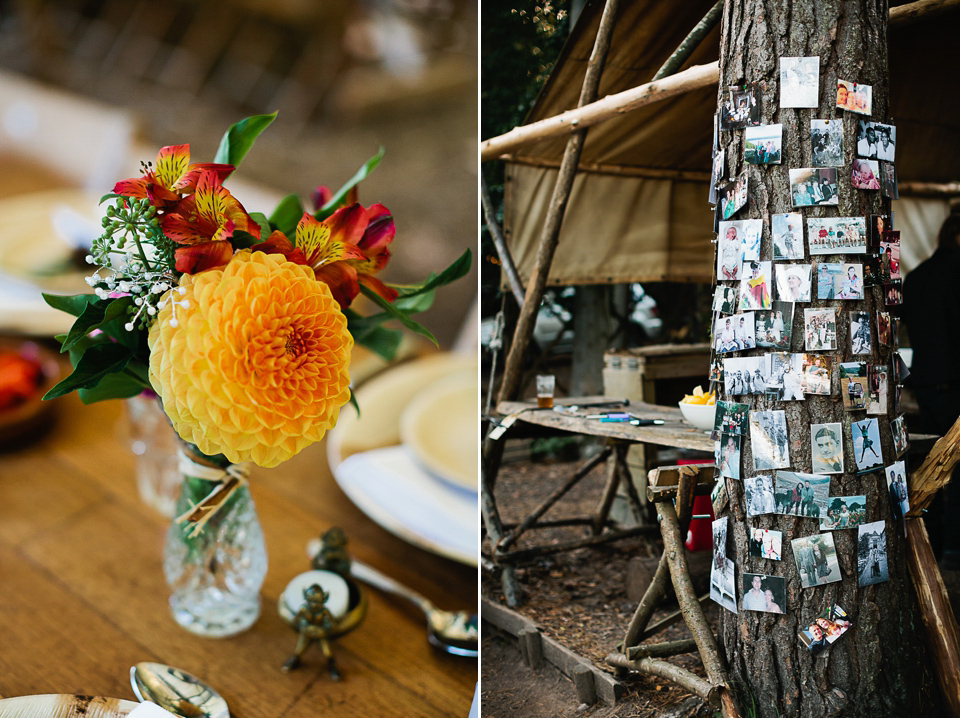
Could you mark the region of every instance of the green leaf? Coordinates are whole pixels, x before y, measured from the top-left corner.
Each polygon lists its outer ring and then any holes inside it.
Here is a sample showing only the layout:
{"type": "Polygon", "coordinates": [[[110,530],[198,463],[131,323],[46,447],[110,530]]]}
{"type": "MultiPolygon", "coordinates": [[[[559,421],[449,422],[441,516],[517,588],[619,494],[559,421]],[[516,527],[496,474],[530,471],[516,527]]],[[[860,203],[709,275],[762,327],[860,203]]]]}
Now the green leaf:
{"type": "Polygon", "coordinates": [[[345,183],[323,207],[316,211],[314,215],[316,219],[322,220],[331,215],[343,202],[349,191],[355,186],[368,177],[371,172],[379,165],[384,155],[385,151],[382,146],[378,153],[367,161],[355,174],[352,178],[345,183]]]}
{"type": "Polygon", "coordinates": [[[271,124],[277,116],[276,112],[269,114],[251,116],[231,126],[223,136],[214,160],[215,163],[230,164],[237,168],[252,146],[255,140],[263,130],[271,124]]]}
{"type": "Polygon", "coordinates": [[[253,247],[260,243],[262,240],[247,232],[240,230],[234,230],[229,240],[235,249],[245,249],[253,247]]]}
{"type": "Polygon", "coordinates": [[[400,296],[392,303],[396,308],[407,314],[414,314],[428,310],[432,306],[435,296],[435,290],[431,290],[426,291],[404,296],[400,296]]]}
{"type": "Polygon", "coordinates": [[[366,347],[385,360],[390,361],[395,357],[402,340],[402,333],[397,330],[393,330],[382,327],[373,327],[355,338],[355,343],[366,347]]]}
{"type": "Polygon", "coordinates": [[[472,252],[468,247],[461,256],[439,274],[432,273],[421,283],[414,285],[390,285],[398,290],[400,297],[409,297],[429,291],[453,282],[463,277],[469,272],[472,262],[472,252]]]}
{"type": "Polygon", "coordinates": [[[59,295],[43,293],[42,296],[46,303],[53,308],[67,313],[78,318],[83,313],[87,305],[98,300],[97,296],[93,294],[67,295],[59,295]]]}
{"type": "Polygon", "coordinates": [[[144,389],[149,387],[137,378],[125,373],[113,373],[105,376],[95,387],[87,389],[83,388],[78,389],[78,396],[85,405],[104,400],[129,398],[140,394],[144,389]]]}
{"type": "Polygon", "coordinates": [[[409,329],[425,337],[439,347],[437,340],[430,331],[398,309],[392,304],[381,297],[376,292],[361,284],[360,289],[362,293],[373,301],[385,311],[391,318],[396,319],[409,329]]]}
{"type": "Polygon", "coordinates": [[[296,226],[305,212],[300,199],[297,194],[289,194],[283,198],[269,218],[270,223],[289,238],[295,237],[296,226]]]}
{"type": "Polygon", "coordinates": [[[105,324],[119,318],[126,318],[128,308],[134,303],[131,297],[123,297],[111,300],[101,300],[87,304],[84,310],[71,328],[61,347],[61,352],[67,351],[80,340],[91,332],[100,328],[105,324]]]}
{"type": "Polygon", "coordinates": [[[95,387],[104,377],[110,374],[123,371],[133,356],[133,349],[112,342],[94,345],[85,351],[79,360],[73,373],[53,387],[43,398],[45,400],[52,399],[82,388],[87,389],[95,387]]]}
{"type": "Polygon", "coordinates": [[[113,199],[118,199],[124,196],[113,193],[107,193],[100,198],[99,205],[108,200],[113,199]]]}
{"type": "Polygon", "coordinates": [[[352,388],[350,388],[350,395],[349,404],[353,406],[357,412],[358,418],[361,413],[359,404],[356,398],[352,388]]]}
{"type": "Polygon", "coordinates": [[[249,215],[260,227],[260,240],[264,242],[267,237],[271,233],[272,229],[270,221],[265,214],[258,212],[250,212],[249,215]]]}

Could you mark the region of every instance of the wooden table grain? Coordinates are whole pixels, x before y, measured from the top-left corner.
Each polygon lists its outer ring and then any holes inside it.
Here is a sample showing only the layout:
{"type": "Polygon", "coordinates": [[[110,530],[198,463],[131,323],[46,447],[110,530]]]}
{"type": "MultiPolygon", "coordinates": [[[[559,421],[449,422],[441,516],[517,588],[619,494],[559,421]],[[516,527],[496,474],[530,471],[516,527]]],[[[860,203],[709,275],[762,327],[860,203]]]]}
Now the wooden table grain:
{"type": "Polygon", "coordinates": [[[141,661],[157,661],[180,667],[204,679],[225,697],[235,718],[342,716],[468,716],[478,674],[477,660],[446,655],[427,644],[424,616],[406,602],[369,589],[369,611],[361,626],[334,646],[344,679],[332,683],[317,647],[310,648],[301,667],[286,676],[279,669],[294,647],[296,634],[279,619],[276,601],[291,577],[310,568],[305,543],[336,524],[347,532],[351,554],[426,595],[442,608],[478,610],[477,570],[425,552],[393,536],[365,516],[341,492],[329,470],[322,441],[274,470],[253,469],[250,486],[265,534],[269,559],[261,616],[251,630],[229,639],[204,639],[185,632],[171,619],[162,567],[162,546],[168,521],[141,503],[135,486],[133,457],[124,440],[123,402],[113,401],[87,406],[70,396],[56,400],[57,421],[49,432],[31,444],[0,454],[0,697],[47,693],[73,693],[133,699],[128,677],[130,666],[141,661]]]}

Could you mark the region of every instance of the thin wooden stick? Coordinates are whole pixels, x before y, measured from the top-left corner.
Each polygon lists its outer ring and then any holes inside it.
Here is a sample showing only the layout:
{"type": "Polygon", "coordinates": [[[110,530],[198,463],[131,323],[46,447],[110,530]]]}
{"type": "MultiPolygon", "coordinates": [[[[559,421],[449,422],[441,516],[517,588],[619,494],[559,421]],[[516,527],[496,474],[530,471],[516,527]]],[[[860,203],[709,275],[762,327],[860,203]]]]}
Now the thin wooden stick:
{"type": "MultiPolygon", "coordinates": [[[[537,141],[562,136],[670,97],[715,84],[719,79],[718,61],[707,65],[695,66],[660,80],[653,81],[606,97],[600,100],[531,124],[517,127],[504,134],[481,142],[481,162],[489,161],[514,150],[518,147],[537,141]]],[[[915,3],[890,9],[890,27],[907,23],[926,16],[951,10],[960,6],[960,0],[921,0],[915,3]]]]}
{"type": "Polygon", "coordinates": [[[647,657],[666,657],[696,651],[697,647],[694,639],[689,638],[680,640],[655,644],[642,645],[630,647],[626,651],[626,655],[629,660],[635,660],[647,657]]]}
{"type": "Polygon", "coordinates": [[[576,471],[572,477],[568,480],[528,515],[515,530],[511,531],[499,541],[496,547],[497,552],[505,551],[525,532],[536,523],[538,519],[564,495],[596,467],[608,458],[612,452],[611,448],[607,447],[599,454],[588,461],[576,471]]]}
{"type": "Polygon", "coordinates": [[[666,554],[662,553],[653,578],[637,607],[627,629],[623,643],[624,652],[636,645],[641,634],[645,629],[654,611],[667,595],[669,583],[669,569],[666,564],[666,554]]]}
{"type": "Polygon", "coordinates": [[[718,0],[699,23],[695,26],[653,77],[653,81],[675,74],[692,53],[700,44],[704,37],[714,28],[721,18],[723,6],[723,0],[718,0]]]}
{"type": "Polygon", "coordinates": [[[656,533],[657,526],[638,526],[632,528],[609,532],[604,534],[570,542],[553,544],[508,552],[496,554],[497,560],[502,563],[519,563],[531,559],[575,549],[584,548],[638,535],[656,533]]]}
{"type": "Polygon", "coordinates": [[[481,199],[485,220],[510,288],[516,300],[518,307],[522,308],[524,301],[524,288],[511,254],[496,218],[496,214],[486,181],[485,177],[481,171],[481,199]]]}
{"type": "MultiPolygon", "coordinates": [[[[615,452],[608,466],[607,477],[602,497],[593,518],[592,525],[592,534],[599,535],[605,526],[608,515],[613,502],[616,496],[617,488],[619,484],[618,471],[619,453],[615,452]]],[[[607,450],[612,450],[608,444],[607,450]]]]}
{"type": "MultiPolygon", "coordinates": [[[[682,609],[677,609],[654,624],[645,629],[642,634],[638,637],[638,643],[648,639],[652,637],[681,620],[684,616],[682,609]]],[[[707,593],[697,598],[698,603],[702,606],[710,600],[710,595],[707,593]]]]}
{"type": "Polygon", "coordinates": [[[948,432],[936,442],[924,461],[910,478],[909,497],[910,512],[906,513],[908,517],[917,517],[933,500],[935,493],[950,481],[954,467],[960,460],[960,418],[948,432]]]}
{"type": "MultiPolygon", "coordinates": [[[[536,315],[539,309],[553,257],[559,241],[559,234],[586,134],[586,129],[572,134],[568,141],[538,244],[537,252],[523,305],[507,358],[499,397],[501,401],[515,398],[528,345],[532,337],[536,315]]],[[[619,0],[606,0],[592,54],[589,60],[578,106],[588,105],[596,99],[601,73],[609,47],[615,19],[619,5],[619,0]]]]}
{"type": "MultiPolygon", "coordinates": [[[[581,161],[577,168],[578,173],[590,173],[655,179],[671,179],[685,181],[705,182],[710,180],[711,173],[703,171],[667,169],[629,166],[581,161]]],[[[522,155],[508,154],[500,158],[504,160],[516,164],[536,167],[557,169],[560,165],[560,161],[544,158],[530,157],[522,155]]],[[[907,183],[899,183],[898,187],[902,193],[907,183]]]]}
{"type": "Polygon", "coordinates": [[[907,554],[908,564],[918,596],[923,621],[927,630],[927,640],[933,651],[938,678],[944,696],[954,718],[960,718],[960,633],[950,601],[936,563],[923,520],[918,518],[912,518],[907,521],[907,554]]]}
{"type": "Polygon", "coordinates": [[[720,707],[719,688],[689,671],[662,660],[654,658],[645,658],[635,661],[631,661],[621,654],[615,653],[607,657],[607,662],[614,667],[630,669],[662,677],[678,685],[716,707],[720,707]]]}

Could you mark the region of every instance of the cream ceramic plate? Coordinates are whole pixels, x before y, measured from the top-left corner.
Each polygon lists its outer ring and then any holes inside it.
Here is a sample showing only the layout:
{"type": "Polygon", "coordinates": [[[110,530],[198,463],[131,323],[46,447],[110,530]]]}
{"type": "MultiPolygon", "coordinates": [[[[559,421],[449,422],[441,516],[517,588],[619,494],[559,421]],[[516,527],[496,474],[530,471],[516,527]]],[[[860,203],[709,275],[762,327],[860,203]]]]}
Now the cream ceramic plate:
{"type": "Polygon", "coordinates": [[[43,694],[17,697],[0,700],[0,718],[69,718],[77,716],[88,718],[124,718],[140,704],[128,700],[100,697],[78,696],[67,694],[43,694]]]}
{"type": "Polygon", "coordinates": [[[404,444],[410,448],[429,471],[459,487],[476,492],[478,487],[479,391],[476,367],[450,375],[430,385],[414,398],[406,408],[401,419],[401,434],[404,444]]]}
{"type": "Polygon", "coordinates": [[[438,480],[426,470],[409,447],[401,445],[400,417],[410,402],[429,386],[453,374],[476,376],[477,358],[443,353],[429,356],[403,364],[388,370],[359,387],[355,395],[361,408],[361,416],[347,407],[343,410],[339,424],[327,434],[328,459],[332,473],[343,491],[367,516],[395,535],[423,549],[469,565],[477,565],[479,532],[476,496],[438,480]]]}

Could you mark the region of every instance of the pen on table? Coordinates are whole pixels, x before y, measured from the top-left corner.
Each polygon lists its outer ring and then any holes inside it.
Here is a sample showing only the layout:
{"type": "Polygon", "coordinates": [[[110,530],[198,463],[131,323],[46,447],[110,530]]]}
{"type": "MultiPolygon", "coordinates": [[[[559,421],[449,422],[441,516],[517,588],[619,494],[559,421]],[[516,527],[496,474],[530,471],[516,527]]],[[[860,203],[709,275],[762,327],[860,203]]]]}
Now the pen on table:
{"type": "Polygon", "coordinates": [[[637,419],[635,418],[629,421],[630,425],[639,426],[662,425],[665,423],[664,420],[658,419],[637,419]]]}
{"type": "Polygon", "coordinates": [[[591,414],[586,416],[587,419],[599,419],[603,420],[608,419],[619,420],[632,418],[629,413],[612,413],[591,414]]]}

